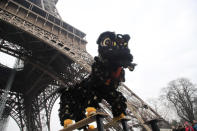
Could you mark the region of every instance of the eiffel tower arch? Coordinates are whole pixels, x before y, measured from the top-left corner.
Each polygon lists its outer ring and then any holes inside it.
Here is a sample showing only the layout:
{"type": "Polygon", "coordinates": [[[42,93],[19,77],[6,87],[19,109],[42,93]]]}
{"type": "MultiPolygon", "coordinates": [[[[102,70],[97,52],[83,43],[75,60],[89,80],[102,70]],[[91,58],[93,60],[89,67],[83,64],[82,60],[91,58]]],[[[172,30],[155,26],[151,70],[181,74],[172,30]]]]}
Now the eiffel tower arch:
{"type": "MultiPolygon", "coordinates": [[[[0,51],[15,57],[20,61],[16,64],[21,65],[13,69],[3,65],[0,65],[0,94],[2,98],[1,101],[2,113],[6,120],[10,115],[16,122],[21,131],[27,130],[30,131],[37,131],[46,130],[50,131],[50,117],[53,106],[59,95],[58,91],[62,88],[66,88],[80,81],[90,73],[93,60],[92,56],[86,51],[86,46],[87,42],[84,38],[86,34],[62,20],[55,6],[58,0],[0,0],[0,51]],[[7,83],[10,82],[12,86],[7,91],[7,83]],[[11,75],[15,71],[12,83],[10,80],[11,75]]],[[[140,126],[149,131],[151,130],[150,126],[145,122],[155,119],[162,119],[157,113],[125,85],[121,85],[119,89],[125,96],[128,101],[128,107],[127,111],[132,120],[128,122],[129,127],[140,126]]],[[[110,111],[110,107],[107,102],[103,101],[100,106],[104,112],[109,113],[110,111]]],[[[119,131],[123,128],[119,125],[112,128],[119,131]]],[[[105,120],[109,121],[113,118],[110,117],[105,120]]]]}

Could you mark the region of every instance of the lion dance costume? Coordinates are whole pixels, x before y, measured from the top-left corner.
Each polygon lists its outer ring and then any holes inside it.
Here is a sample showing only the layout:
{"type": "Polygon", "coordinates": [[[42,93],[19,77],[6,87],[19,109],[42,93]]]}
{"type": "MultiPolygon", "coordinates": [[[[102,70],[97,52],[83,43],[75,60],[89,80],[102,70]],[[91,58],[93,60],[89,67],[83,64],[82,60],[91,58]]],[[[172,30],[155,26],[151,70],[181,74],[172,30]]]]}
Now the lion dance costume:
{"type": "Polygon", "coordinates": [[[122,114],[126,115],[126,99],[121,92],[117,91],[117,89],[121,82],[125,82],[125,73],[124,68],[129,68],[129,70],[133,71],[136,64],[132,63],[134,57],[130,53],[130,51],[128,47],[128,43],[130,39],[130,36],[126,34],[126,35],[117,34],[108,31],[101,34],[97,41],[98,47],[98,51],[99,55],[94,58],[94,62],[92,65],[92,71],[88,78],[85,79],[80,83],[66,90],[61,90],[60,105],[59,114],[61,125],[64,125],[64,119],[71,119],[77,121],[86,118],[85,112],[85,108],[90,107],[99,108],[99,104],[103,98],[111,105],[113,116],[116,117],[120,116],[122,114]]]}

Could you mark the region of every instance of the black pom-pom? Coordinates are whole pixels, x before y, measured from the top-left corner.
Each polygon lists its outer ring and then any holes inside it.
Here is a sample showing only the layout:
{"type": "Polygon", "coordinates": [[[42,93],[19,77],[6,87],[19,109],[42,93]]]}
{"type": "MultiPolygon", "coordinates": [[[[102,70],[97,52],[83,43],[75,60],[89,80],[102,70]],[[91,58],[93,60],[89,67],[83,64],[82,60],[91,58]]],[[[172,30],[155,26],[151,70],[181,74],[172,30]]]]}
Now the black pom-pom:
{"type": "Polygon", "coordinates": [[[124,41],[128,43],[129,39],[130,41],[130,36],[127,34],[126,33],[123,37],[124,40],[126,40],[124,41]]]}
{"type": "Polygon", "coordinates": [[[101,33],[97,40],[97,43],[99,46],[101,42],[107,37],[108,37],[112,40],[116,39],[115,38],[115,33],[113,32],[107,31],[102,33],[101,33]]]}

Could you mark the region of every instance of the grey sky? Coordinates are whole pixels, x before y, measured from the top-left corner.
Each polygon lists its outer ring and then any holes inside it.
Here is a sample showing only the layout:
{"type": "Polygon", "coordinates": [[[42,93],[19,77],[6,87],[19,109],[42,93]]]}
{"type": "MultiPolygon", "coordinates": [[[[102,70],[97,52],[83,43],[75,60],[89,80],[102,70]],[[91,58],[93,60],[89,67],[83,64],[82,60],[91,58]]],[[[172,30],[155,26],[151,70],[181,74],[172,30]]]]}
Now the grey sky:
{"type": "MultiPolygon", "coordinates": [[[[97,55],[97,51],[96,40],[99,34],[107,30],[114,31],[118,33],[130,34],[131,38],[129,46],[134,57],[134,61],[138,64],[134,72],[126,71],[126,85],[144,100],[158,96],[161,88],[166,86],[168,82],[179,77],[188,77],[192,82],[197,83],[197,42],[197,0],[96,0],[59,0],[57,6],[58,10],[64,21],[79,29],[87,34],[86,39],[88,41],[87,50],[93,56],[97,55]]],[[[55,106],[52,113],[52,131],[59,130],[59,122],[57,116],[57,106],[55,106]]]]}
{"type": "Polygon", "coordinates": [[[74,26],[88,34],[86,38],[88,42],[87,47],[87,51],[93,56],[97,54],[96,39],[100,33],[107,30],[114,31],[118,33],[126,33],[130,34],[132,38],[130,41],[130,47],[134,57],[134,61],[138,64],[134,72],[127,72],[126,84],[141,97],[145,99],[158,96],[160,89],[165,86],[170,81],[179,77],[187,77],[194,82],[197,82],[195,79],[197,75],[197,69],[195,69],[197,62],[195,61],[197,45],[196,43],[197,39],[197,0],[119,0],[101,0],[97,1],[87,0],[73,0],[71,1],[59,0],[57,7],[63,19],[74,26]]]}

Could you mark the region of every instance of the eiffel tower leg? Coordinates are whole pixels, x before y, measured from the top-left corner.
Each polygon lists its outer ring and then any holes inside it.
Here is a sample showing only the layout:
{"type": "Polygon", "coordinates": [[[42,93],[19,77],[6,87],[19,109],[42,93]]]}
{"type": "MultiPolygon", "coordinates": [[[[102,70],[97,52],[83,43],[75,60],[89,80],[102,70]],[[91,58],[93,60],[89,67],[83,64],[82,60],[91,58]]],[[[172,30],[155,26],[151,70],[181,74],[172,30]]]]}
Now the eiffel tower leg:
{"type": "Polygon", "coordinates": [[[17,101],[18,111],[20,122],[20,126],[21,124],[20,129],[21,131],[25,131],[25,125],[23,124],[25,124],[23,120],[24,119],[22,113],[22,105],[23,103],[21,101],[19,94],[17,95],[17,99],[18,103],[17,101]]]}
{"type": "Polygon", "coordinates": [[[1,100],[0,101],[0,118],[2,118],[2,116],[5,106],[7,99],[7,95],[8,95],[11,88],[16,74],[16,70],[15,69],[13,70],[12,71],[9,78],[7,82],[7,84],[5,88],[5,92],[2,96],[0,95],[1,100]]]}
{"type": "Polygon", "coordinates": [[[27,131],[32,131],[31,128],[32,123],[33,124],[31,120],[31,112],[30,108],[28,108],[26,107],[25,111],[26,119],[27,131]]]}
{"type": "Polygon", "coordinates": [[[103,118],[102,116],[98,116],[97,115],[96,120],[98,131],[104,131],[103,118]]]}
{"type": "Polygon", "coordinates": [[[41,131],[42,129],[42,127],[40,117],[40,113],[38,109],[40,107],[31,99],[31,95],[28,100],[28,98],[25,99],[25,111],[26,121],[27,127],[27,131],[39,131],[37,130],[41,131]]]}
{"type": "Polygon", "coordinates": [[[122,128],[123,126],[123,131],[129,131],[128,124],[127,126],[127,121],[125,120],[121,120],[122,128]]]}
{"type": "MultiPolygon", "coordinates": [[[[44,102],[45,116],[46,114],[45,118],[46,116],[46,123],[48,130],[49,131],[50,131],[50,127],[49,114],[50,116],[49,109],[47,107],[50,107],[49,105],[47,106],[47,104],[48,103],[44,102]]],[[[44,100],[46,99],[45,92],[43,92],[44,100]]]]}
{"type": "Polygon", "coordinates": [[[151,125],[152,131],[160,131],[160,130],[157,124],[158,121],[156,120],[152,120],[148,123],[151,125]]]}

